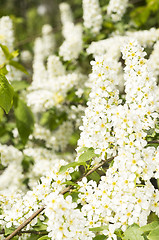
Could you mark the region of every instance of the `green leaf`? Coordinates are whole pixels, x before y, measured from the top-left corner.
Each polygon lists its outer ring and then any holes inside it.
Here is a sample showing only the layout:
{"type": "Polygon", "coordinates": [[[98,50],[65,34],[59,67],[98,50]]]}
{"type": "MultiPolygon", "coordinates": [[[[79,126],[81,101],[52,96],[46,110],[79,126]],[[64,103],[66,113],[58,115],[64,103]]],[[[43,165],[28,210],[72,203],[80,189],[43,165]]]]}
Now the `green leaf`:
{"type": "Polygon", "coordinates": [[[79,158],[79,162],[85,162],[91,159],[92,159],[92,158],[97,156],[98,155],[94,153],[94,149],[92,148],[88,148],[85,152],[81,154],[79,158]]]}
{"type": "Polygon", "coordinates": [[[25,102],[20,99],[18,99],[17,105],[14,112],[15,114],[16,119],[16,123],[18,130],[19,134],[24,145],[25,145],[28,139],[29,135],[33,132],[34,124],[34,117],[29,107],[27,106],[25,102]]]}
{"type": "Polygon", "coordinates": [[[28,240],[38,240],[39,236],[37,235],[31,234],[31,236],[26,239],[28,240]]]}
{"type": "Polygon", "coordinates": [[[9,235],[17,228],[14,227],[6,228],[6,226],[4,230],[5,232],[5,236],[9,235]]]}
{"type": "Polygon", "coordinates": [[[80,198],[78,196],[79,192],[73,192],[68,194],[72,197],[72,201],[74,202],[78,202],[76,201],[80,198]]]}
{"type": "Polygon", "coordinates": [[[87,163],[83,162],[73,162],[71,163],[70,163],[66,165],[60,167],[59,173],[61,173],[65,172],[68,168],[72,167],[75,168],[75,167],[80,165],[84,165],[87,163]]]}
{"type": "Polygon", "coordinates": [[[148,238],[150,240],[158,240],[159,238],[159,227],[157,227],[157,228],[153,230],[149,233],[148,238]]]}
{"type": "Polygon", "coordinates": [[[73,146],[76,146],[79,138],[80,136],[79,132],[77,131],[75,131],[71,136],[69,140],[69,144],[73,146]]]}
{"type": "Polygon", "coordinates": [[[145,7],[146,6],[142,6],[140,7],[139,7],[133,10],[130,15],[137,25],[140,26],[146,23],[146,21],[147,21],[150,14],[150,9],[145,7]]]}
{"type": "Polygon", "coordinates": [[[136,224],[134,224],[129,227],[128,228],[124,233],[125,240],[144,240],[144,237],[142,235],[142,231],[141,231],[139,226],[136,224]]]}
{"type": "Polygon", "coordinates": [[[12,58],[14,58],[18,56],[19,55],[19,51],[17,50],[16,50],[12,52],[11,53],[12,58]]]}
{"type": "Polygon", "coordinates": [[[47,229],[47,225],[43,223],[42,223],[40,219],[38,219],[38,223],[37,221],[36,225],[33,226],[33,229],[36,231],[46,231],[47,229]]]}
{"type": "Polygon", "coordinates": [[[39,238],[37,239],[40,240],[52,239],[50,238],[46,235],[44,236],[43,236],[39,238]]]}
{"type": "Polygon", "coordinates": [[[5,75],[8,73],[8,69],[7,71],[6,66],[5,66],[1,68],[0,69],[0,74],[5,75]]]}
{"type": "Polygon", "coordinates": [[[159,1],[157,0],[148,0],[146,1],[148,5],[148,7],[149,9],[154,12],[157,11],[158,11],[159,7],[159,1]]]}
{"type": "Polygon", "coordinates": [[[12,81],[11,83],[14,89],[14,91],[17,91],[25,89],[29,86],[29,85],[30,84],[25,81],[12,81]]]}
{"type": "Polygon", "coordinates": [[[47,127],[52,131],[57,129],[63,122],[67,120],[67,114],[64,112],[62,112],[55,108],[53,108],[48,111],[43,113],[41,118],[40,120],[40,124],[47,127]]]}
{"type": "Polygon", "coordinates": [[[106,236],[104,235],[99,235],[94,238],[92,239],[95,240],[106,240],[106,236]]]}
{"type": "Polygon", "coordinates": [[[157,215],[153,212],[152,211],[148,217],[148,223],[154,222],[155,221],[159,221],[159,219],[157,215]]]}
{"type": "Polygon", "coordinates": [[[99,227],[89,228],[89,231],[93,231],[98,232],[105,230],[108,230],[108,226],[106,226],[108,225],[99,227]]]}
{"type": "Polygon", "coordinates": [[[7,46],[0,44],[0,46],[6,58],[6,59],[10,59],[11,57],[11,55],[7,46]]]}
{"type": "Polygon", "coordinates": [[[18,62],[13,60],[10,60],[9,63],[10,65],[23,72],[26,74],[28,74],[27,70],[18,62]]]}
{"type": "Polygon", "coordinates": [[[13,88],[9,83],[5,76],[1,74],[0,75],[0,107],[2,107],[5,111],[8,115],[8,113],[10,110],[12,106],[14,92],[13,88]]]}
{"type": "Polygon", "coordinates": [[[14,51],[10,53],[10,52],[7,46],[0,44],[0,46],[7,60],[10,60],[18,56],[19,55],[19,51],[17,50],[14,51]]]}
{"type": "Polygon", "coordinates": [[[64,184],[78,187],[79,185],[71,181],[68,181],[61,183],[64,184]]]}
{"type": "Polygon", "coordinates": [[[30,166],[34,164],[34,159],[32,157],[25,155],[24,156],[22,162],[22,164],[24,172],[28,172],[30,167],[30,166]]]}
{"type": "Polygon", "coordinates": [[[4,112],[2,108],[0,108],[0,123],[3,118],[4,112]]]}
{"type": "Polygon", "coordinates": [[[88,176],[88,180],[93,180],[97,182],[98,183],[99,182],[101,177],[100,176],[96,171],[94,172],[93,172],[88,176]]]}
{"type": "Polygon", "coordinates": [[[89,148],[87,147],[83,147],[79,149],[78,152],[80,153],[85,151],[89,148]]]}
{"type": "Polygon", "coordinates": [[[155,221],[153,222],[152,222],[146,225],[141,227],[140,229],[142,232],[146,232],[154,230],[156,227],[159,227],[159,221],[155,221]]]}

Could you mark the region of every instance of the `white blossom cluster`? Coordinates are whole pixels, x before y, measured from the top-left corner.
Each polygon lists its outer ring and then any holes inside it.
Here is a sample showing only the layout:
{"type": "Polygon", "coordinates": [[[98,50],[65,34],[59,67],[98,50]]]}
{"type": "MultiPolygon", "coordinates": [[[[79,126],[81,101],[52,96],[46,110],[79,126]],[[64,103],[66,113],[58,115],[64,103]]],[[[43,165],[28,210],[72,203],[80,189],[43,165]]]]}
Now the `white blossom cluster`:
{"type": "Polygon", "coordinates": [[[108,5],[107,8],[107,12],[108,16],[110,16],[114,22],[120,21],[125,13],[128,6],[128,0],[110,0],[108,5]]]}
{"type": "Polygon", "coordinates": [[[83,45],[82,36],[82,27],[80,24],[76,24],[76,25],[73,23],[72,14],[69,4],[65,3],[62,3],[61,5],[60,3],[61,20],[63,27],[62,32],[65,39],[59,49],[59,55],[63,57],[64,61],[68,61],[77,59],[82,49],[82,43],[83,45]]]}
{"type": "Polygon", "coordinates": [[[152,28],[149,30],[144,30],[132,32],[126,32],[124,36],[118,35],[112,36],[106,39],[94,42],[91,43],[87,49],[87,53],[89,54],[93,54],[95,56],[100,56],[107,53],[108,55],[117,60],[118,59],[120,58],[121,54],[120,49],[123,44],[128,40],[128,37],[138,40],[139,43],[144,47],[149,46],[147,47],[152,47],[153,43],[157,41],[159,38],[159,29],[152,28]]]}
{"type": "Polygon", "coordinates": [[[148,29],[150,30],[143,30],[132,32],[126,32],[126,34],[128,37],[136,39],[143,47],[152,47],[153,44],[158,40],[159,40],[159,29],[153,28],[148,29]]]}
{"type": "MultiPolygon", "coordinates": [[[[0,43],[8,48],[9,52],[12,52],[14,49],[14,38],[13,23],[10,17],[9,16],[5,16],[1,18],[0,19],[0,43]]],[[[20,71],[14,68],[14,67],[7,64],[6,67],[6,68],[8,72],[6,76],[9,81],[16,80],[21,80],[23,73],[20,71]]],[[[5,63],[6,62],[6,58],[4,53],[0,47],[0,65],[5,63]]]]}
{"type": "Polygon", "coordinates": [[[118,65],[114,60],[109,61],[103,57],[96,57],[96,60],[91,63],[93,66],[93,72],[90,76],[92,79],[92,89],[89,97],[88,106],[85,111],[85,115],[83,118],[83,126],[80,127],[80,130],[82,130],[78,143],[78,147],[77,151],[83,147],[93,147],[96,153],[101,155],[101,159],[105,159],[105,155],[111,156],[111,155],[116,153],[116,149],[115,145],[116,145],[114,137],[114,133],[109,131],[112,127],[112,122],[108,119],[110,119],[111,112],[114,107],[120,103],[119,96],[119,92],[115,86],[116,79],[118,78],[118,65]]]}
{"type": "Polygon", "coordinates": [[[94,34],[98,34],[100,32],[102,25],[103,20],[102,18],[101,9],[99,4],[99,0],[84,0],[82,1],[83,7],[83,17],[84,23],[83,21],[84,26],[88,29],[94,34]]]}
{"type": "Polygon", "coordinates": [[[49,220],[48,219],[47,225],[48,225],[47,229],[49,232],[48,236],[53,240],[59,239],[60,240],[64,239],[73,240],[83,240],[81,239],[91,240],[95,235],[96,234],[90,232],[88,227],[86,227],[87,223],[87,221],[82,212],[78,209],[77,208],[77,203],[73,202],[72,201],[72,197],[68,196],[64,199],[64,195],[60,195],[55,192],[53,192],[46,197],[45,203],[47,207],[45,209],[45,213],[49,220]]]}
{"type": "MultiPolygon", "coordinates": [[[[48,24],[44,24],[42,28],[42,36],[37,38],[35,41],[34,48],[34,62],[35,62],[41,59],[42,60],[43,60],[50,55],[54,51],[55,47],[55,41],[52,26],[48,24]]],[[[34,65],[33,66],[34,68],[34,65]]]]}
{"type": "Polygon", "coordinates": [[[61,151],[63,152],[66,148],[68,144],[70,138],[72,134],[74,129],[72,121],[64,121],[56,130],[52,132],[48,129],[45,128],[37,124],[35,124],[35,128],[33,133],[30,137],[31,140],[33,138],[45,141],[45,143],[46,147],[50,148],[56,152],[61,151]]]}
{"type": "MultiPolygon", "coordinates": [[[[79,200],[78,200],[83,206],[81,210],[89,221],[89,226],[96,227],[105,226],[109,227],[101,232],[111,240],[116,239],[115,230],[121,228],[124,232],[128,226],[136,223],[142,226],[147,224],[147,218],[152,210],[159,216],[159,191],[154,189],[150,181],[151,178],[158,178],[159,148],[150,147],[146,147],[147,143],[145,139],[148,129],[154,128],[155,120],[158,116],[158,102],[156,99],[156,81],[149,67],[149,62],[144,58],[145,52],[135,40],[130,42],[122,47],[122,53],[125,60],[125,80],[126,102],[123,106],[119,104],[110,109],[109,119],[112,123],[114,134],[114,138],[117,145],[117,155],[114,159],[113,165],[107,170],[106,175],[102,177],[98,185],[93,181],[88,181],[85,177],[79,185],[81,186],[79,200]]],[[[87,137],[86,133],[84,138],[88,139],[89,133],[87,137]]],[[[83,122],[85,126],[86,118],[83,122]]]]}
{"type": "MultiPolygon", "coordinates": [[[[70,173],[74,170],[72,169],[63,173],[59,174],[59,170],[61,166],[66,164],[67,162],[63,160],[58,160],[60,161],[55,161],[53,166],[49,167],[46,176],[41,178],[41,183],[35,185],[32,190],[28,191],[26,194],[20,191],[17,192],[13,191],[8,191],[4,190],[0,192],[0,200],[1,206],[3,210],[3,214],[0,217],[0,223],[3,228],[7,227],[8,228],[12,226],[16,227],[27,219],[33,213],[40,207],[48,200],[52,198],[53,191],[60,199],[59,192],[62,191],[65,187],[63,183],[71,179],[70,173]],[[50,197],[46,197],[50,195],[50,197]]],[[[38,217],[42,221],[46,220],[45,219],[44,215],[40,215],[32,221],[27,226],[26,230],[29,229],[37,223],[38,217]]],[[[51,219],[52,215],[48,215],[48,224],[50,224],[51,219]]],[[[59,203],[59,214],[61,210],[64,212],[66,211],[61,209],[61,205],[59,203]]],[[[57,225],[61,222],[62,218],[58,218],[57,225]]],[[[47,230],[51,232],[51,228],[47,230]]],[[[75,229],[72,229],[73,234],[75,229]]],[[[85,218],[81,216],[82,220],[85,218]]],[[[71,206],[74,206],[73,202],[71,206]]],[[[85,225],[81,227],[84,228],[85,225]]],[[[80,234],[84,234],[83,232],[80,234]]],[[[53,204],[53,198],[52,201],[53,204]]],[[[70,232],[71,235],[71,229],[70,232]]],[[[79,239],[81,238],[76,238],[79,239]]],[[[79,215],[79,211],[78,212],[79,215]]]]}
{"type": "MultiPolygon", "coordinates": [[[[2,229],[18,227],[22,223],[41,207],[45,206],[44,211],[31,221],[23,230],[32,230],[39,220],[46,225],[49,239],[54,240],[93,240],[96,235],[98,239],[98,233],[94,233],[90,228],[103,227],[99,234],[104,234],[108,240],[117,240],[116,230],[120,229],[124,232],[133,222],[143,227],[147,222],[148,217],[152,211],[159,217],[159,190],[152,185],[151,178],[159,179],[159,147],[154,147],[147,145],[147,136],[150,130],[154,129],[159,116],[159,88],[156,82],[156,78],[159,74],[159,62],[158,58],[159,44],[159,29],[152,28],[148,30],[133,32],[127,32],[123,35],[112,35],[106,39],[91,43],[87,49],[88,55],[93,54],[95,60],[91,61],[92,71],[88,78],[82,73],[80,68],[73,71],[67,70],[70,62],[76,66],[80,54],[83,48],[82,31],[82,25],[74,23],[73,16],[70,6],[66,3],[61,3],[60,7],[63,37],[64,41],[59,50],[59,56],[54,55],[55,47],[55,41],[52,26],[44,25],[42,29],[42,36],[36,39],[34,47],[33,72],[33,80],[29,88],[22,93],[35,115],[35,121],[34,130],[22,151],[12,146],[0,145],[0,161],[3,171],[0,170],[0,224],[2,229]],[[77,166],[80,155],[84,153],[85,148],[92,148],[96,156],[90,160],[90,168],[109,158],[113,158],[112,162],[107,164],[108,169],[104,166],[98,170],[103,173],[99,181],[89,180],[89,177],[75,177],[82,174],[77,166]],[[67,117],[52,131],[39,124],[42,114],[54,107],[60,111],[65,113],[67,117]],[[85,86],[90,93],[86,108],[81,102],[70,103],[68,92],[74,91],[75,97],[81,98],[85,93],[85,86]],[[78,128],[81,132],[77,148],[77,154],[67,152],[71,148],[69,144],[71,137],[78,128]],[[146,54],[142,47],[154,48],[149,60],[145,59],[146,54]],[[60,171],[61,167],[70,163],[75,165],[75,169],[71,167],[64,171],[60,171]],[[69,185],[74,187],[64,196],[63,192],[69,185]],[[29,167],[25,171],[24,166],[25,156],[29,163],[29,167]],[[27,184],[23,184],[26,180],[27,184]]],[[[100,31],[103,22],[99,0],[83,0],[83,11],[84,27],[90,30],[95,38],[100,31]]],[[[0,20],[0,43],[6,45],[12,52],[14,39],[11,19],[3,16],[0,20]]],[[[128,0],[110,0],[106,13],[116,22],[121,20],[128,6],[128,0]]],[[[7,65],[8,73],[6,77],[10,80],[21,80],[21,75],[12,67],[7,65]]],[[[21,59],[27,62],[32,58],[27,52],[22,52],[21,59]]],[[[15,146],[18,142],[18,132],[15,128],[13,132],[15,146]]],[[[0,61],[5,62],[5,56],[0,47],[0,61]]],[[[18,240],[27,240],[29,235],[18,236],[18,240]]]]}
{"type": "MultiPolygon", "coordinates": [[[[65,30],[65,26],[67,28],[66,24],[67,25],[69,23],[73,23],[73,18],[72,11],[69,4],[64,2],[60,4],[59,3],[59,7],[61,16],[61,20],[63,27],[63,31],[64,31],[65,30]]],[[[64,34],[64,37],[65,35],[64,32],[62,33],[64,34]]]]}
{"type": "MultiPolygon", "coordinates": [[[[12,21],[9,16],[5,16],[1,18],[0,19],[0,43],[7,46],[9,50],[9,51],[13,51],[14,38],[13,25],[12,21]]],[[[2,52],[2,50],[0,50],[0,54],[3,55],[2,52]]],[[[1,55],[1,61],[3,60],[3,58],[1,55]]],[[[1,64],[4,63],[2,62],[1,62],[1,64]]]]}
{"type": "Polygon", "coordinates": [[[102,40],[96,42],[92,42],[87,49],[87,53],[89,54],[93,54],[95,58],[95,56],[99,56],[107,54],[107,55],[112,57],[113,59],[118,60],[120,58],[121,54],[120,47],[122,46],[123,42],[125,39],[125,37],[119,35],[115,36],[102,40]]]}
{"type": "Polygon", "coordinates": [[[63,102],[66,96],[68,91],[74,86],[78,86],[79,82],[80,82],[86,79],[86,77],[80,73],[78,72],[70,72],[66,73],[65,69],[62,63],[58,57],[54,55],[50,55],[48,59],[47,68],[44,65],[43,61],[39,61],[34,64],[34,70],[33,81],[29,88],[28,89],[29,91],[26,97],[28,105],[32,107],[32,109],[36,112],[40,112],[53,107],[63,102]]]}
{"type": "MultiPolygon", "coordinates": [[[[27,176],[29,178],[29,182],[28,183],[30,187],[31,188],[32,188],[37,185],[37,181],[43,176],[44,177],[46,177],[49,170],[50,170],[50,166],[52,169],[55,165],[58,167],[60,163],[63,159],[61,159],[61,155],[56,155],[53,151],[40,147],[34,147],[34,148],[30,146],[31,147],[27,146],[23,151],[25,155],[33,158],[34,162],[34,163],[30,168],[28,173],[27,176]]],[[[69,157],[69,159],[68,157],[64,159],[67,163],[68,158],[70,162],[70,159],[72,162],[73,158],[70,154],[69,157]]]]}
{"type": "Polygon", "coordinates": [[[16,190],[20,187],[24,177],[22,172],[23,170],[21,164],[23,157],[23,155],[21,151],[11,145],[12,146],[2,145],[1,143],[0,148],[1,164],[5,167],[4,171],[0,174],[0,180],[1,184],[0,186],[0,190],[8,189],[13,190],[13,189],[16,190]]]}

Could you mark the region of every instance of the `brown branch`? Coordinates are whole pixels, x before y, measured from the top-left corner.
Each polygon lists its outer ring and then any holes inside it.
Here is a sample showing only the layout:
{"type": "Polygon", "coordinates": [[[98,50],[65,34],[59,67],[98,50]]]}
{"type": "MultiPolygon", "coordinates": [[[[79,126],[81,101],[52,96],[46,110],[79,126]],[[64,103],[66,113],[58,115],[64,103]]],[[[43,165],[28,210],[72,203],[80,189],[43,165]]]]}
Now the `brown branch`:
{"type": "MultiPolygon", "coordinates": [[[[16,235],[27,225],[38,215],[45,209],[45,206],[43,206],[34,213],[24,222],[14,231],[6,238],[5,239],[5,240],[9,240],[13,238],[16,235]]],[[[106,163],[111,162],[117,155],[115,156],[105,160],[103,160],[96,166],[83,175],[83,176],[76,181],[76,182],[80,182],[83,178],[84,177],[86,177],[98,169],[106,163]]],[[[60,192],[60,194],[64,194],[63,195],[68,192],[74,187],[72,186],[68,186],[68,187],[64,189],[64,190],[60,192]]]]}
{"type": "Polygon", "coordinates": [[[9,240],[13,238],[14,236],[18,234],[19,230],[20,231],[27,225],[40,213],[45,209],[45,206],[42,206],[41,208],[36,211],[36,212],[31,215],[31,217],[30,217],[25,221],[14,231],[6,238],[5,239],[5,240],[9,240]]]}
{"type": "MultiPolygon", "coordinates": [[[[44,230],[42,231],[28,230],[22,230],[24,231],[20,231],[16,234],[19,235],[26,233],[29,233],[39,235],[46,235],[48,232],[44,230]]],[[[0,231],[0,235],[3,234],[5,234],[5,230],[4,229],[0,231]]]]}
{"type": "Polygon", "coordinates": [[[155,140],[150,141],[146,142],[149,144],[153,144],[154,143],[159,144],[159,141],[155,140]]]}

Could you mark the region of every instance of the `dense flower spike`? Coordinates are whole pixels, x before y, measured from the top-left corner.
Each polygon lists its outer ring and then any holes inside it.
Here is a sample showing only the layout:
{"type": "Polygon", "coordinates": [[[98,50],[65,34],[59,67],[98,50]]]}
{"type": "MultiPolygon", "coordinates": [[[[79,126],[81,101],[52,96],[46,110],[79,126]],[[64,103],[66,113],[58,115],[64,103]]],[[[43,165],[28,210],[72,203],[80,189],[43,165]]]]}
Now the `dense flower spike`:
{"type": "Polygon", "coordinates": [[[77,59],[79,55],[82,50],[82,26],[79,24],[74,25],[73,21],[71,9],[68,3],[63,3],[61,5],[60,3],[61,20],[63,27],[62,32],[65,39],[59,50],[59,55],[63,57],[64,61],[68,61],[77,59]]]}
{"type": "MultiPolygon", "coordinates": [[[[0,19],[0,43],[7,46],[11,52],[12,51],[13,51],[14,35],[13,29],[13,25],[12,20],[8,17],[10,16],[5,16],[0,19]]],[[[0,61],[4,60],[3,59],[1,55],[1,59],[0,61]]],[[[2,53],[2,49],[0,52],[2,53]]],[[[1,64],[3,63],[2,61],[1,64]]]]}
{"type": "Polygon", "coordinates": [[[99,0],[84,0],[82,1],[83,5],[83,12],[84,26],[90,30],[93,34],[98,34],[102,26],[102,19],[101,10],[99,4],[99,0]]]}
{"type": "Polygon", "coordinates": [[[110,1],[107,7],[107,12],[108,16],[110,16],[114,22],[120,21],[123,16],[125,13],[128,6],[128,0],[110,0],[110,1]]]}
{"type": "Polygon", "coordinates": [[[69,4],[67,3],[61,3],[59,6],[60,11],[61,15],[61,21],[63,25],[64,28],[65,24],[69,23],[73,23],[73,18],[71,9],[69,4]]]}
{"type": "Polygon", "coordinates": [[[119,92],[116,88],[114,83],[116,82],[117,76],[118,68],[120,64],[112,60],[109,61],[104,58],[106,57],[97,57],[96,60],[91,63],[93,66],[93,72],[90,76],[90,79],[92,79],[92,88],[89,99],[88,103],[88,107],[85,111],[85,115],[83,118],[83,126],[80,127],[80,130],[82,130],[80,138],[78,142],[78,147],[77,152],[83,147],[93,147],[96,153],[100,154],[101,156],[98,161],[101,159],[105,159],[106,153],[109,157],[116,152],[116,145],[114,137],[114,133],[109,131],[112,127],[112,122],[110,121],[110,117],[112,109],[120,103],[119,96],[119,92]]]}
{"type": "Polygon", "coordinates": [[[109,117],[114,131],[114,137],[118,151],[118,155],[114,160],[113,166],[108,169],[106,175],[102,177],[99,185],[92,181],[88,182],[85,178],[80,184],[81,188],[80,191],[81,193],[79,202],[83,205],[82,210],[84,214],[90,222],[93,227],[108,225],[108,230],[104,230],[103,234],[110,237],[110,239],[117,239],[114,233],[115,229],[121,228],[124,232],[128,225],[136,223],[143,227],[147,222],[147,218],[151,210],[155,212],[158,216],[158,210],[154,206],[159,201],[158,194],[158,190],[155,190],[150,181],[151,177],[156,177],[156,173],[158,173],[158,162],[159,148],[150,147],[144,148],[147,143],[145,140],[146,132],[150,127],[154,127],[155,120],[159,114],[155,113],[158,109],[158,104],[155,99],[155,89],[156,85],[154,77],[148,67],[148,61],[144,58],[145,54],[139,44],[135,41],[132,41],[122,47],[123,58],[126,59],[125,75],[126,95],[126,102],[124,106],[118,105],[110,108],[110,113],[109,117]],[[141,96],[136,92],[142,90],[141,96]],[[149,94],[149,98],[147,98],[147,94],[149,94]]]}

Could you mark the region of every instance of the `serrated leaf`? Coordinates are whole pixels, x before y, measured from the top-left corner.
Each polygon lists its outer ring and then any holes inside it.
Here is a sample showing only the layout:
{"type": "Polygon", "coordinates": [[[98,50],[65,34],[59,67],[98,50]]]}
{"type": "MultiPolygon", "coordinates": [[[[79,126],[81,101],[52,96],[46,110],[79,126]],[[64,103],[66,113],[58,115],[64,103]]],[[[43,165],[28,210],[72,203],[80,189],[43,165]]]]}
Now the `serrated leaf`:
{"type": "Polygon", "coordinates": [[[99,235],[94,238],[92,239],[95,240],[105,240],[106,238],[106,236],[104,235],[99,235]]]}
{"type": "Polygon", "coordinates": [[[153,230],[149,233],[148,238],[150,240],[158,240],[159,238],[159,227],[157,227],[157,228],[153,230]]]}
{"type": "Polygon", "coordinates": [[[13,60],[10,60],[9,63],[10,65],[19,70],[25,73],[26,74],[28,74],[27,70],[18,62],[13,60]]]}
{"type": "Polygon", "coordinates": [[[125,240],[144,240],[144,237],[142,235],[142,230],[141,232],[140,227],[136,224],[131,225],[133,226],[128,227],[128,228],[124,233],[125,240]]]}
{"type": "Polygon", "coordinates": [[[78,162],[85,162],[92,159],[93,157],[98,156],[94,153],[94,149],[92,148],[88,148],[85,152],[80,155],[79,158],[78,162]]]}
{"type": "Polygon", "coordinates": [[[25,102],[20,99],[18,99],[17,105],[14,112],[15,114],[16,119],[16,123],[18,130],[19,134],[24,145],[25,145],[28,139],[29,135],[33,132],[34,124],[34,117],[29,107],[27,106],[25,102]]]}
{"type": "Polygon", "coordinates": [[[60,167],[59,173],[61,173],[65,172],[68,168],[73,167],[73,168],[80,165],[84,165],[87,163],[83,162],[74,162],[70,163],[66,165],[60,167]]]}
{"type": "Polygon", "coordinates": [[[44,236],[43,236],[39,238],[37,239],[40,240],[52,239],[50,238],[46,235],[44,236]]]}
{"type": "Polygon", "coordinates": [[[89,227],[89,231],[99,232],[104,230],[108,230],[108,226],[107,225],[105,226],[98,227],[90,228],[89,227]]]}
{"type": "Polygon", "coordinates": [[[10,110],[12,106],[14,92],[13,88],[9,83],[5,76],[1,74],[0,75],[0,107],[2,107],[5,111],[8,115],[8,113],[10,110]]]}
{"type": "Polygon", "coordinates": [[[141,227],[140,229],[142,232],[146,232],[151,231],[158,227],[159,227],[159,221],[155,221],[153,222],[152,222],[146,225],[141,227]]]}

